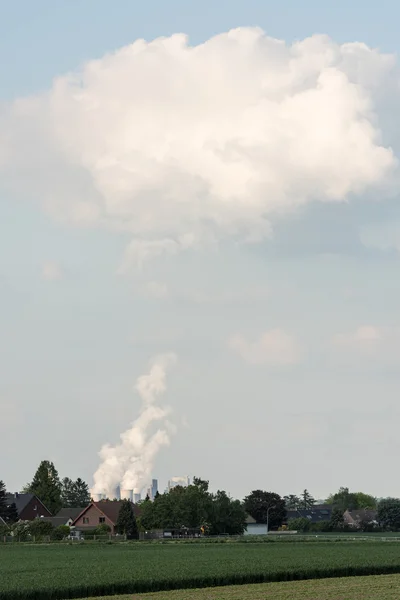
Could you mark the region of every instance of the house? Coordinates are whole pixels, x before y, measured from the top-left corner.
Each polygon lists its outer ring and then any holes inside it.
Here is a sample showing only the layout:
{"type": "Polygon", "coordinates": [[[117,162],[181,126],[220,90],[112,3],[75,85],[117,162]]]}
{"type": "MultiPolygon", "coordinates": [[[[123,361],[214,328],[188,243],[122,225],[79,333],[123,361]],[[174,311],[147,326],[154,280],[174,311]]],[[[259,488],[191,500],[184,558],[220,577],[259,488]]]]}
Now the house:
{"type": "Polygon", "coordinates": [[[53,527],[57,527],[62,525],[71,526],[74,520],[80,515],[83,510],[83,507],[76,507],[72,508],[63,508],[53,517],[51,517],[44,519],[52,523],[53,527]]]}
{"type": "Polygon", "coordinates": [[[330,521],[332,513],[332,505],[321,505],[315,505],[307,509],[287,510],[285,523],[292,519],[303,518],[307,518],[312,524],[330,521]]]}
{"type": "Polygon", "coordinates": [[[244,532],[244,535],[264,535],[268,534],[268,529],[266,524],[261,523],[257,523],[255,519],[250,515],[248,514],[246,518],[246,528],[244,532]]]}
{"type": "MultiPolygon", "coordinates": [[[[124,501],[110,500],[102,500],[98,502],[92,501],[89,506],[82,510],[78,516],[73,521],[72,526],[82,531],[98,528],[99,525],[105,524],[109,526],[111,530],[111,533],[115,533],[115,529],[120,509],[124,501]]],[[[138,504],[133,504],[134,513],[137,518],[140,514],[140,510],[138,504]]]]}
{"type": "Polygon", "coordinates": [[[19,519],[25,521],[31,521],[38,517],[52,517],[51,513],[41,501],[38,497],[30,493],[17,493],[13,494],[6,494],[6,504],[10,505],[15,503],[19,519]]]}
{"type": "Polygon", "coordinates": [[[352,511],[346,510],[343,516],[346,524],[351,527],[359,529],[364,527],[367,525],[378,525],[377,516],[377,510],[369,509],[360,509],[358,510],[354,510],[352,511]]]}

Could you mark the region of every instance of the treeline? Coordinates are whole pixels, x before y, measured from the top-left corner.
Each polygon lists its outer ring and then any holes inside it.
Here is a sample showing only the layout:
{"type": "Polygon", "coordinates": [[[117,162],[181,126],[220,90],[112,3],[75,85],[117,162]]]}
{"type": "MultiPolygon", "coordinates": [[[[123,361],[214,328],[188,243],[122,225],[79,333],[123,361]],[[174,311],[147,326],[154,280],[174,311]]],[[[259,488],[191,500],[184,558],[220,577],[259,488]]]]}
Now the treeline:
{"type": "Polygon", "coordinates": [[[164,529],[201,528],[206,535],[217,535],[221,534],[238,535],[245,531],[247,514],[244,505],[238,500],[233,500],[225,491],[209,492],[209,482],[195,477],[192,484],[186,487],[177,486],[164,494],[157,494],[153,501],[147,499],[140,504],[141,511],[139,521],[141,529],[145,530],[164,529]]]}

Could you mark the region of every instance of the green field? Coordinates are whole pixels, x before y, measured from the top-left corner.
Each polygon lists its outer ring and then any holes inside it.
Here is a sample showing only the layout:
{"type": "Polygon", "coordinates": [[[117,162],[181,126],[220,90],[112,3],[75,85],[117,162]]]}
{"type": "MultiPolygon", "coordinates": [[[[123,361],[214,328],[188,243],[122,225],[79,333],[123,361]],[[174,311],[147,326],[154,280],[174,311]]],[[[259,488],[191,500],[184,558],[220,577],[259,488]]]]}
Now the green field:
{"type": "Polygon", "coordinates": [[[36,599],[40,600],[151,592],[161,590],[213,587],[219,585],[254,583],[258,582],[371,574],[400,573],[400,544],[396,542],[291,542],[264,543],[208,544],[145,544],[19,545],[0,545],[0,600],[36,599]]]}
{"type": "MultiPolygon", "coordinates": [[[[135,596],[135,600],[398,600],[400,596],[400,575],[380,575],[382,576],[359,577],[273,583],[251,585],[219,588],[208,588],[200,590],[180,590],[135,596]]],[[[133,600],[131,595],[108,597],[110,600],[133,600]]],[[[107,600],[105,597],[90,600],[107,600]]]]}

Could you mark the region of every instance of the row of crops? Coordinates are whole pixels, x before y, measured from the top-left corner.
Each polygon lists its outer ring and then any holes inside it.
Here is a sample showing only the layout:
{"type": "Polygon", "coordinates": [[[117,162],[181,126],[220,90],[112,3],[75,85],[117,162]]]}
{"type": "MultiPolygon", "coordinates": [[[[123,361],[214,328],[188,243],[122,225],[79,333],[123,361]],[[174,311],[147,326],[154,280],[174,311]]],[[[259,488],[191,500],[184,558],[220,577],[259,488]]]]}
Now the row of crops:
{"type": "Polygon", "coordinates": [[[340,542],[334,543],[287,543],[257,544],[128,545],[57,545],[39,546],[6,545],[0,547],[0,600],[41,600],[79,598],[126,593],[139,593],[162,590],[236,584],[358,575],[400,573],[400,545],[395,542],[377,542],[373,544],[340,542]]]}

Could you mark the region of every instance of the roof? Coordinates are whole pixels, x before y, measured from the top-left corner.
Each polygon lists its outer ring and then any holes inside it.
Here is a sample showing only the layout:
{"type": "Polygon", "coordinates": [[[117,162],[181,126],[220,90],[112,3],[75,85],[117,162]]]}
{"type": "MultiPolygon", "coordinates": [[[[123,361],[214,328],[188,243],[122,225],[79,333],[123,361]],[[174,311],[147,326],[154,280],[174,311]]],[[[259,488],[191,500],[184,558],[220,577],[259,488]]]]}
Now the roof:
{"type": "Polygon", "coordinates": [[[82,512],[86,507],[71,507],[69,508],[61,508],[59,512],[53,517],[58,519],[58,518],[62,519],[66,522],[69,519],[75,520],[82,512]]]}
{"type": "MultiPolygon", "coordinates": [[[[79,518],[85,514],[88,509],[92,506],[94,506],[115,525],[117,521],[120,509],[124,501],[125,500],[102,500],[98,502],[91,502],[85,509],[81,510],[80,514],[74,519],[74,524],[79,518]]],[[[136,517],[140,515],[140,509],[138,505],[132,503],[133,505],[134,513],[136,517]]]]}
{"type": "Polygon", "coordinates": [[[354,522],[371,522],[376,520],[377,518],[377,510],[371,509],[358,509],[360,510],[346,511],[351,518],[354,522]]]}
{"type": "Polygon", "coordinates": [[[287,520],[298,518],[306,518],[310,520],[310,522],[315,523],[329,521],[331,517],[332,511],[332,506],[328,505],[323,505],[320,507],[313,507],[309,509],[287,510],[287,520]]]}
{"type": "Polygon", "coordinates": [[[256,521],[251,515],[247,514],[246,517],[246,521],[245,519],[246,524],[255,524],[256,522],[256,521]]]}
{"type": "Polygon", "coordinates": [[[6,494],[6,502],[8,505],[15,504],[19,515],[34,497],[34,495],[30,493],[16,493],[14,494],[6,494]]]}
{"type": "Polygon", "coordinates": [[[15,504],[17,509],[18,515],[28,506],[32,499],[34,499],[38,502],[51,514],[51,512],[37,496],[31,493],[16,493],[14,494],[6,494],[6,502],[8,505],[15,504]]]}

